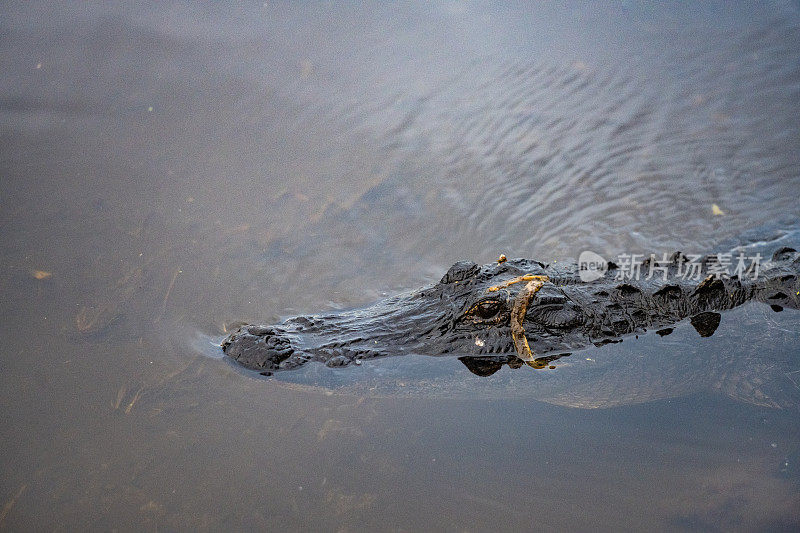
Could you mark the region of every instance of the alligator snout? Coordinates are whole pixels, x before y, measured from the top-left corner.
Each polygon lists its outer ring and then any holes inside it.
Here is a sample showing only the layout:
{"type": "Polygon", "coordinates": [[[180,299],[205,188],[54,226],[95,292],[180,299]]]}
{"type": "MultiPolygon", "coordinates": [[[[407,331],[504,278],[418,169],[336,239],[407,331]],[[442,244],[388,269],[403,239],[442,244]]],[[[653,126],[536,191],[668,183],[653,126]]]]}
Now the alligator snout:
{"type": "Polygon", "coordinates": [[[272,327],[257,325],[249,325],[241,327],[235,331],[223,342],[222,347],[225,354],[247,368],[260,371],[268,371],[277,370],[282,362],[289,358],[295,352],[287,335],[272,327]]]}

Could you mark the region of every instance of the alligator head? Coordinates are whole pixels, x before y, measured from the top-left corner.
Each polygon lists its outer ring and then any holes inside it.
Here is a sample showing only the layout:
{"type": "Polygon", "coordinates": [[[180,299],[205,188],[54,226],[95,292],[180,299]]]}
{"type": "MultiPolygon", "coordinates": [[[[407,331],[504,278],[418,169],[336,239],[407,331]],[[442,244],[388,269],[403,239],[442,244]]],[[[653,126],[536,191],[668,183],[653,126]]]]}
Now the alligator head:
{"type": "MultiPolygon", "coordinates": [[[[512,316],[515,310],[525,321],[559,321],[563,326],[580,320],[580,313],[569,305],[557,290],[542,289],[537,296],[537,310],[520,309],[520,292],[525,290],[526,283],[514,283],[532,278],[531,273],[545,275],[546,264],[522,259],[508,261],[502,260],[482,267],[472,262],[462,261],[452,266],[438,283],[420,290],[386,299],[367,307],[331,314],[293,317],[277,325],[246,325],[233,332],[222,344],[225,354],[247,368],[265,373],[294,368],[310,361],[320,361],[331,367],[358,364],[360,360],[401,354],[456,355],[476,374],[489,375],[506,363],[518,367],[523,361],[517,356],[512,316]]],[[[535,365],[544,365],[556,357],[550,357],[527,361],[535,365]]]]}

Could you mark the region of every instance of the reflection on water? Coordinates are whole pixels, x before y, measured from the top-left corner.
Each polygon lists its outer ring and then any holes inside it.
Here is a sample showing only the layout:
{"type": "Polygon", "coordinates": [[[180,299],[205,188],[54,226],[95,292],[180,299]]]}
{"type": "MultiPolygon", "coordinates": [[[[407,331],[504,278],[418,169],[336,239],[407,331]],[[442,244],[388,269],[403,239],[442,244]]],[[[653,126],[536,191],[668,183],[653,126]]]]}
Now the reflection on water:
{"type": "Polygon", "coordinates": [[[713,336],[700,338],[687,321],[668,336],[648,335],[561,358],[548,370],[503,367],[484,379],[454,359],[407,359],[342,370],[340,387],[314,387],[313,374],[298,374],[295,380],[257,379],[192,347],[196,331],[216,339],[242,320],[276,321],[281,316],[351,307],[437,280],[458,259],[489,262],[502,253],[551,261],[591,249],[604,256],[678,249],[700,252],[778,216],[799,214],[800,15],[795,2],[752,6],[617,3],[524,8],[477,1],[418,4],[197,6],[5,3],[0,21],[0,286],[2,297],[0,528],[323,528],[328,529],[649,528],[793,529],[800,525],[798,410],[759,406],[758,387],[797,385],[797,313],[760,306],[726,313],[713,336]]]}
{"type": "Polygon", "coordinates": [[[624,342],[539,358],[529,366],[513,355],[443,359],[414,355],[361,361],[359,365],[342,369],[330,368],[321,363],[310,363],[296,370],[280,372],[266,382],[274,385],[299,384],[312,390],[367,397],[427,397],[457,399],[494,398],[538,401],[579,408],[606,408],[687,396],[699,393],[716,393],[743,403],[797,411],[800,407],[800,361],[795,350],[797,317],[793,312],[776,314],[763,304],[750,304],[726,313],[715,335],[698,338],[698,332],[689,320],[679,324],[668,333],[662,330],[628,338],[624,342]]]}

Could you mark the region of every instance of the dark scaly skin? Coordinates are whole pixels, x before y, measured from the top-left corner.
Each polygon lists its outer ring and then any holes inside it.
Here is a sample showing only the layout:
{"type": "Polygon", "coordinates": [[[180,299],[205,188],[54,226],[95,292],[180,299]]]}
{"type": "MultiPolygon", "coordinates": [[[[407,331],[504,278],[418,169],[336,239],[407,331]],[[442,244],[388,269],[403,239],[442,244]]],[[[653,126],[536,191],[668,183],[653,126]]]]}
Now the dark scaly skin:
{"type": "MultiPolygon", "coordinates": [[[[761,301],[775,308],[798,308],[800,288],[800,253],[791,248],[776,245],[764,257],[757,280],[706,276],[701,280],[683,279],[676,274],[685,257],[675,252],[665,282],[661,274],[645,280],[648,271],[646,259],[639,280],[618,280],[619,270],[612,263],[602,278],[588,283],[581,281],[576,264],[547,265],[534,260],[516,259],[479,266],[469,261],[453,265],[438,284],[384,300],[367,307],[339,313],[293,317],[275,326],[245,325],[233,332],[221,345],[226,355],[246,367],[266,374],[292,369],[311,361],[320,361],[331,367],[345,366],[360,360],[413,353],[435,356],[456,355],[476,375],[490,375],[506,363],[515,369],[525,363],[540,368],[559,358],[559,353],[620,341],[623,337],[653,329],[668,335],[669,327],[688,317],[702,337],[712,335],[720,320],[718,312],[731,309],[749,301],[761,301]],[[533,355],[520,353],[520,327],[533,355]],[[547,277],[545,282],[530,286],[532,276],[547,277]],[[525,317],[521,324],[512,317],[514,309],[525,317]]],[[[717,255],[713,254],[702,258],[704,274],[717,255]]]]}

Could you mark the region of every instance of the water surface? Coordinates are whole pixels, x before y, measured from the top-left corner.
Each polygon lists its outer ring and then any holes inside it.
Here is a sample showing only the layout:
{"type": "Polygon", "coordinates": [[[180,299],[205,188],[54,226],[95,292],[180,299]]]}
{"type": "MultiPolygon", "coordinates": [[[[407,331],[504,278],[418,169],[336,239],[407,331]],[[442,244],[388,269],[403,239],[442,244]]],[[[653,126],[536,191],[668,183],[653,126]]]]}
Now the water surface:
{"type": "Polygon", "coordinates": [[[564,7],[454,1],[343,6],[333,3],[168,6],[107,3],[6,2],[0,10],[0,303],[2,311],[0,473],[0,529],[390,529],[796,529],[800,524],[800,427],[797,409],[769,409],[720,384],[723,370],[747,385],[762,377],[791,379],[799,369],[798,314],[755,305],[726,314],[716,335],[701,340],[686,323],[665,339],[648,336],[574,354],[550,374],[505,369],[491,378],[474,377],[454,359],[379,362],[383,389],[376,391],[356,368],[342,370],[346,391],[305,388],[252,376],[197,349],[198,339],[220,336],[241,320],[272,322],[288,315],[348,308],[437,281],[455,260],[492,261],[501,253],[553,262],[590,249],[605,255],[681,251],[698,253],[778,217],[800,215],[800,12],[795,1],[754,5],[593,3],[564,7]]]}

